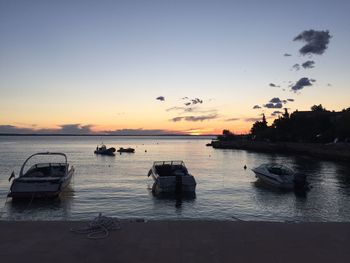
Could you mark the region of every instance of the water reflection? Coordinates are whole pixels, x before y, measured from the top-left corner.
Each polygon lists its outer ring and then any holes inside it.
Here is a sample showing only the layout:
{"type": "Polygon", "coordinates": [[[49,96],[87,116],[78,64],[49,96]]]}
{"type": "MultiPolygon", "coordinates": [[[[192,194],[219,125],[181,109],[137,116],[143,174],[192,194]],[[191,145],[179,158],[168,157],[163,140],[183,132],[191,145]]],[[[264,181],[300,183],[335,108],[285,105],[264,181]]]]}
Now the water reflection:
{"type": "Polygon", "coordinates": [[[152,195],[155,200],[155,202],[167,202],[173,204],[177,211],[177,212],[181,211],[182,207],[184,203],[192,203],[196,199],[196,195],[195,192],[191,193],[192,192],[180,193],[159,193],[157,194],[152,192],[152,195]]]}
{"type": "Polygon", "coordinates": [[[35,220],[39,218],[44,218],[56,220],[68,220],[71,216],[71,209],[74,196],[74,190],[69,186],[61,193],[59,197],[55,198],[39,199],[11,199],[7,201],[6,206],[6,210],[7,218],[13,220],[35,220]]]}

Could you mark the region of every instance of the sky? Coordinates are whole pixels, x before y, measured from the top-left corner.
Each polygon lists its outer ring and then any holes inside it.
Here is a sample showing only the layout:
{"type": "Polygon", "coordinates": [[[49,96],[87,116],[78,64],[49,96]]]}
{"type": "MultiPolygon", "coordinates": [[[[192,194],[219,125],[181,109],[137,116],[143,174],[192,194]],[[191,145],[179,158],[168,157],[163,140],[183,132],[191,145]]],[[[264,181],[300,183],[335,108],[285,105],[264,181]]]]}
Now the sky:
{"type": "Polygon", "coordinates": [[[328,109],[335,111],[350,107],[349,71],[350,51],[350,1],[331,0],[257,1],[250,0],[234,1],[210,0],[108,1],[0,0],[0,133],[96,133],[119,134],[218,134],[225,128],[237,133],[248,133],[254,121],[261,119],[261,113],[265,114],[270,125],[286,107],[291,112],[295,110],[309,110],[312,105],[321,104],[328,109]],[[308,46],[312,47],[310,52],[305,52],[308,46]]]}

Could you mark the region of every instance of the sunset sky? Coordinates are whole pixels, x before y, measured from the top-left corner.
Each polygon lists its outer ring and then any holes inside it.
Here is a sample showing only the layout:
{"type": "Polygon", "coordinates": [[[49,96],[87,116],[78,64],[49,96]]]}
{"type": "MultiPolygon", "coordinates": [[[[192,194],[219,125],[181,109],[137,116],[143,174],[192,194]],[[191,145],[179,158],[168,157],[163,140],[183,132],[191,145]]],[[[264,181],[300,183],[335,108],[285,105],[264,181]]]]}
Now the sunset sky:
{"type": "Polygon", "coordinates": [[[284,107],[290,110],[309,110],[312,105],[321,104],[332,111],[350,107],[350,1],[307,1],[303,0],[287,1],[222,1],[218,0],[98,1],[0,0],[0,133],[14,132],[25,133],[35,132],[42,133],[58,132],[77,133],[153,134],[173,133],[206,134],[220,133],[222,129],[229,129],[237,133],[247,133],[253,123],[264,112],[270,124],[284,107]],[[314,52],[300,51],[307,44],[319,49],[314,52]],[[315,41],[308,39],[308,35],[315,36],[315,41]]]}

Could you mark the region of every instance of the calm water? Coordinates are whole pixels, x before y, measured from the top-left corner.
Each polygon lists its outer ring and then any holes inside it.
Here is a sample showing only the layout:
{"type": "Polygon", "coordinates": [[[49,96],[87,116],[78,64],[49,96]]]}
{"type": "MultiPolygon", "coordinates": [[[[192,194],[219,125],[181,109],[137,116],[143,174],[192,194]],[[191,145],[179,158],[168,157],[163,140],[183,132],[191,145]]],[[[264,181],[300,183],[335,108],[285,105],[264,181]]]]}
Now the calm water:
{"type": "Polygon", "coordinates": [[[176,137],[28,137],[0,137],[0,208],[2,212],[2,220],[68,220],[91,219],[101,212],[106,215],[122,218],[168,219],[183,218],[233,220],[237,218],[244,220],[289,221],[350,221],[350,167],[345,164],[317,160],[305,157],[296,157],[248,152],[239,150],[216,150],[205,146],[210,138],[176,137]],[[42,151],[57,151],[66,153],[70,163],[76,167],[75,177],[70,187],[59,200],[12,203],[10,199],[5,203],[10,184],[8,178],[13,169],[18,176],[21,165],[30,154],[42,151]],[[153,182],[146,174],[155,160],[184,160],[189,170],[197,180],[196,196],[179,198],[153,196],[150,189],[153,182]],[[301,196],[294,193],[277,191],[259,184],[250,168],[266,162],[281,162],[290,166],[298,171],[309,175],[309,180],[313,187],[306,195],[301,196]],[[101,142],[113,147],[135,147],[136,154],[125,154],[107,157],[93,155],[93,149],[101,142]],[[246,171],[242,168],[245,164],[249,167],[246,171]]]}

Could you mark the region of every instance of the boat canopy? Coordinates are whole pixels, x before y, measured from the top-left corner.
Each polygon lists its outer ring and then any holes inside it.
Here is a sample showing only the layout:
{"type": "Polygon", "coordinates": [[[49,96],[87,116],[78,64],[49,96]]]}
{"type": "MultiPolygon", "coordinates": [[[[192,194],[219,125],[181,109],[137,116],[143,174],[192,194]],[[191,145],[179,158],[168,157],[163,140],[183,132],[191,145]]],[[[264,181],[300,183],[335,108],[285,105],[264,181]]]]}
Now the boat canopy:
{"type": "Polygon", "coordinates": [[[175,165],[179,166],[177,165],[185,166],[184,162],[182,161],[155,161],[153,165],[156,166],[166,165],[170,165],[171,166],[175,165]]]}
{"type": "MultiPolygon", "coordinates": [[[[52,155],[63,156],[65,160],[64,165],[66,166],[66,170],[68,168],[67,163],[67,157],[64,153],[52,152],[39,152],[41,153],[36,153],[28,157],[24,163],[23,164],[21,168],[19,176],[23,176],[24,169],[29,160],[35,156],[42,155],[52,155]]],[[[43,164],[38,164],[41,165],[45,165],[43,164]]]]}

